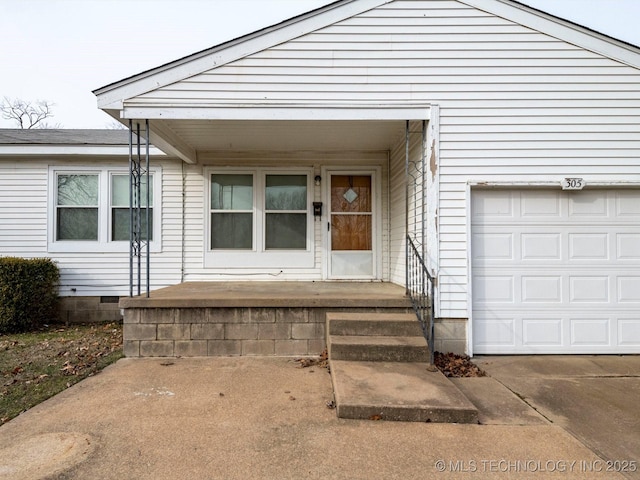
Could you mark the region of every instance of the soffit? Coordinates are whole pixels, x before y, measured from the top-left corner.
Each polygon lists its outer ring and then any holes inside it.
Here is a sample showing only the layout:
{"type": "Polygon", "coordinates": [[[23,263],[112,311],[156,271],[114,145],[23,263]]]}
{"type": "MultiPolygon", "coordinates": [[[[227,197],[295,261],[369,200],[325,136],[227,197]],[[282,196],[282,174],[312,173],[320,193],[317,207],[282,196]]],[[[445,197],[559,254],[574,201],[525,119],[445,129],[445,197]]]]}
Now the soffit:
{"type": "Polygon", "coordinates": [[[336,121],[332,120],[318,121],[255,121],[251,120],[241,121],[215,120],[166,120],[161,122],[186,144],[199,153],[209,151],[288,151],[304,150],[325,151],[372,151],[389,150],[404,134],[405,122],[396,120],[390,121],[336,121]]]}

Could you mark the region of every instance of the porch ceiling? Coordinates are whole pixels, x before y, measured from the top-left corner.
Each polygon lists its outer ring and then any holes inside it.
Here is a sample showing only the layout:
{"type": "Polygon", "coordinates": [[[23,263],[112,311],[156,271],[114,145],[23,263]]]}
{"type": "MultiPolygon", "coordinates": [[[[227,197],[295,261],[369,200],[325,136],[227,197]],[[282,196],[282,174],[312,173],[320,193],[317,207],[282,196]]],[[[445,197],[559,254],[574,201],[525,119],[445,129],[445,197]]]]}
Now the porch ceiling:
{"type": "Polygon", "coordinates": [[[387,151],[404,135],[405,122],[396,120],[235,120],[150,120],[151,131],[170,142],[179,140],[187,149],[196,154],[209,151],[387,151]]]}

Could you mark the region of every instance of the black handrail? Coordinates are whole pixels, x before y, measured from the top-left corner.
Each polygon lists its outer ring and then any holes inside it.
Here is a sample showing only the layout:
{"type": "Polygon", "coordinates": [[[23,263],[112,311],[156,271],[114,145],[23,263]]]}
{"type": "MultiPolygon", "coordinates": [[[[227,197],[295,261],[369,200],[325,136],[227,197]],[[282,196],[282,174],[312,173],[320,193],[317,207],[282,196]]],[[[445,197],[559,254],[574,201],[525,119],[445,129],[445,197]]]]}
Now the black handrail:
{"type": "Polygon", "coordinates": [[[410,236],[407,236],[407,283],[406,288],[414,310],[420,323],[423,333],[428,345],[430,362],[433,366],[434,360],[434,279],[430,274],[419,251],[410,236]]]}

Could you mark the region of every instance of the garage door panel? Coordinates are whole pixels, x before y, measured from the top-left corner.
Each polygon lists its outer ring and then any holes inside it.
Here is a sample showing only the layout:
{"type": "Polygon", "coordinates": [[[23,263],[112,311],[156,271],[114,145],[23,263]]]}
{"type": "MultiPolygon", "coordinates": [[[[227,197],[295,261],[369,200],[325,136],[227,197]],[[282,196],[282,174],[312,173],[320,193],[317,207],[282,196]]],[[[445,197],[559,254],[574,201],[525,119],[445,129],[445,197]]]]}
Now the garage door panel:
{"type": "Polygon", "coordinates": [[[640,260],[640,234],[630,233],[618,233],[616,237],[617,239],[617,245],[616,260],[625,260],[636,261],[640,260]]]}
{"type": "MultiPolygon", "coordinates": [[[[619,317],[617,321],[618,344],[630,347],[636,347],[640,348],[640,316],[630,317],[619,317]]],[[[638,352],[638,349],[634,350],[638,352]]]]}
{"type": "Polygon", "coordinates": [[[483,276],[481,275],[476,277],[476,283],[474,286],[476,298],[480,304],[505,303],[513,303],[515,298],[514,293],[514,278],[511,276],[489,275],[483,276]]]}
{"type": "Polygon", "coordinates": [[[521,277],[521,303],[536,303],[540,302],[547,303],[555,303],[559,304],[563,301],[562,290],[562,278],[560,275],[554,276],[538,276],[534,275],[530,276],[526,275],[521,277]]]}
{"type": "Polygon", "coordinates": [[[597,217],[605,218],[609,216],[609,200],[608,196],[604,195],[598,190],[586,191],[574,192],[567,197],[568,205],[568,213],[569,219],[576,219],[581,221],[586,217],[592,221],[597,217]]]}
{"type": "Polygon", "coordinates": [[[618,297],[618,302],[623,303],[635,302],[640,304],[640,276],[619,276],[617,280],[618,288],[617,287],[618,297]]]}
{"type": "Polygon", "coordinates": [[[609,242],[610,233],[568,233],[569,260],[609,260],[609,242]]]}
{"type": "Polygon", "coordinates": [[[563,322],[561,318],[548,318],[544,319],[538,318],[522,318],[522,345],[527,346],[546,346],[561,347],[563,344],[563,322]]]}
{"type": "Polygon", "coordinates": [[[615,193],[615,204],[616,206],[615,211],[617,216],[629,220],[640,220],[640,204],[638,195],[635,191],[629,190],[624,191],[619,191],[615,193]]]}
{"type": "Polygon", "coordinates": [[[599,347],[611,345],[611,338],[610,334],[611,328],[611,319],[607,318],[570,318],[570,345],[582,347],[589,346],[599,347]]]}
{"type": "Polygon", "coordinates": [[[521,260],[538,260],[542,259],[549,260],[561,260],[561,233],[521,233],[521,260]]]}
{"type": "Polygon", "coordinates": [[[509,191],[497,190],[484,192],[483,196],[476,201],[472,215],[479,218],[486,218],[509,219],[514,218],[514,200],[509,191]]]}
{"type": "Polygon", "coordinates": [[[473,191],[471,235],[472,243],[472,324],[474,353],[640,353],[640,192],[636,190],[594,190],[574,192],[554,190],[473,191]],[[475,209],[479,198],[481,211],[475,209]]]}
{"type": "Polygon", "coordinates": [[[506,347],[515,348],[516,346],[515,336],[516,324],[515,318],[502,318],[500,319],[483,319],[478,322],[474,330],[474,342],[478,347],[483,348],[500,347],[501,349],[506,347]]]}
{"type": "Polygon", "coordinates": [[[610,278],[607,276],[570,276],[569,281],[570,303],[608,303],[610,296],[610,278]]]}
{"type": "Polygon", "coordinates": [[[477,254],[476,259],[483,260],[489,259],[494,260],[514,260],[513,243],[513,233],[479,233],[472,236],[472,241],[477,254]]]}
{"type": "Polygon", "coordinates": [[[523,191],[520,197],[520,216],[526,218],[535,218],[540,217],[551,218],[555,217],[559,219],[562,217],[560,198],[559,192],[553,192],[523,191]]]}

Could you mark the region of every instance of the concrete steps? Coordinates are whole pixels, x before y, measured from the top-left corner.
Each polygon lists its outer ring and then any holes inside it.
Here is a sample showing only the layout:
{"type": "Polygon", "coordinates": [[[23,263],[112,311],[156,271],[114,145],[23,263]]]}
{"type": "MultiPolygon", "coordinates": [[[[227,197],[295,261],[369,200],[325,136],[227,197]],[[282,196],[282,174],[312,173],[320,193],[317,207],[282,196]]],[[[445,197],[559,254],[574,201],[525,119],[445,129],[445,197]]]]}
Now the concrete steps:
{"type": "Polygon", "coordinates": [[[374,362],[381,361],[404,362],[428,362],[429,356],[424,338],[420,337],[398,336],[348,336],[344,335],[338,336],[333,335],[330,341],[331,345],[328,349],[329,357],[336,360],[367,361],[374,362]]]}
{"type": "Polygon", "coordinates": [[[326,322],[326,333],[328,354],[338,418],[428,422],[477,423],[479,414],[476,409],[460,390],[439,371],[428,364],[429,354],[427,345],[416,317],[412,314],[358,313],[340,313],[328,312],[326,322]]]}

